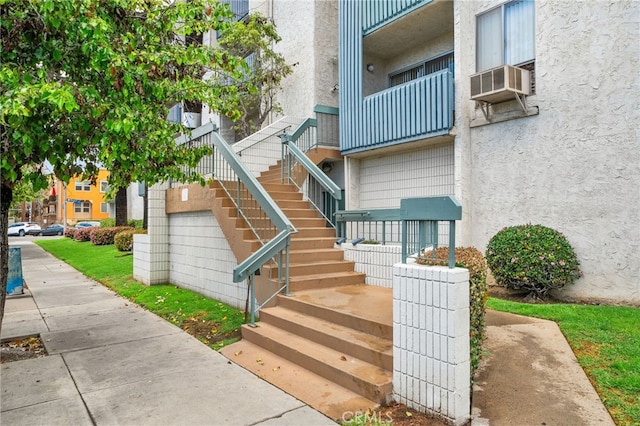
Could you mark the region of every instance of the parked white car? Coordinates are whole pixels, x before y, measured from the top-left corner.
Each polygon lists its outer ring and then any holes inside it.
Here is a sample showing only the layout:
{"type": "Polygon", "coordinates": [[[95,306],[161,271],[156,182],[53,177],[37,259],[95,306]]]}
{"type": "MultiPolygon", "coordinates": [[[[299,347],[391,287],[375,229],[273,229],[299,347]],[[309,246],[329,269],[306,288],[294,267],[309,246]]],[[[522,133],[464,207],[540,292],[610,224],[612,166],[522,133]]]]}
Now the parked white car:
{"type": "Polygon", "coordinates": [[[14,236],[37,235],[41,231],[41,227],[37,223],[33,222],[17,222],[8,226],[8,236],[14,236]]]}

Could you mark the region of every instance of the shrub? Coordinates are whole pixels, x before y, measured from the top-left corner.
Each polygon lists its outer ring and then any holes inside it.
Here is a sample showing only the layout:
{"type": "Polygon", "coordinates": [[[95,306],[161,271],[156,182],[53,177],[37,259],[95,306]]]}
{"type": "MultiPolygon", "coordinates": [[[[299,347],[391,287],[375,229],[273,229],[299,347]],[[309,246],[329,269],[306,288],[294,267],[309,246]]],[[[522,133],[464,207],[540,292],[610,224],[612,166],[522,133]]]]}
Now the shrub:
{"type": "Polygon", "coordinates": [[[115,225],[115,218],[108,218],[100,220],[100,227],[106,227],[104,228],[116,226],[115,225]]]}
{"type": "Polygon", "coordinates": [[[128,226],[137,229],[142,229],[143,227],[143,220],[141,219],[132,219],[128,220],[128,226]]]}
{"type": "Polygon", "coordinates": [[[137,229],[135,230],[128,230],[122,231],[115,235],[114,239],[114,243],[118,251],[131,251],[133,247],[133,234],[146,234],[146,230],[141,230],[137,229]]]}
{"type": "Polygon", "coordinates": [[[67,227],[66,226],[64,235],[69,238],[74,239],[75,232],[76,230],[75,228],[67,227]]]}
{"type": "MultiPolygon", "coordinates": [[[[471,377],[473,377],[479,365],[482,353],[482,344],[484,339],[485,329],[485,324],[486,302],[488,298],[488,291],[486,279],[487,271],[487,264],[481,252],[473,247],[457,247],[455,250],[455,256],[456,266],[468,269],[470,286],[469,292],[470,314],[470,351],[471,377]]],[[[435,255],[435,263],[447,264],[448,260],[449,251],[448,247],[437,248],[435,255]]],[[[434,260],[426,258],[420,258],[416,261],[421,264],[433,264],[434,260]]]]}
{"type": "Polygon", "coordinates": [[[504,228],[500,231],[489,241],[486,252],[487,262],[498,285],[513,289],[523,289],[528,290],[530,295],[536,298],[544,299],[550,290],[562,288],[567,285],[572,283],[581,276],[578,260],[571,245],[561,233],[545,226],[528,224],[504,228]]]}
{"type": "Polygon", "coordinates": [[[90,241],[91,237],[91,233],[94,229],[98,229],[94,227],[84,227],[86,228],[75,229],[74,234],[74,240],[77,241],[81,242],[90,241]]]}
{"type": "Polygon", "coordinates": [[[91,234],[91,242],[95,245],[109,245],[114,244],[114,238],[117,233],[127,230],[133,229],[129,227],[115,227],[103,228],[99,227],[94,230],[91,234]]]}

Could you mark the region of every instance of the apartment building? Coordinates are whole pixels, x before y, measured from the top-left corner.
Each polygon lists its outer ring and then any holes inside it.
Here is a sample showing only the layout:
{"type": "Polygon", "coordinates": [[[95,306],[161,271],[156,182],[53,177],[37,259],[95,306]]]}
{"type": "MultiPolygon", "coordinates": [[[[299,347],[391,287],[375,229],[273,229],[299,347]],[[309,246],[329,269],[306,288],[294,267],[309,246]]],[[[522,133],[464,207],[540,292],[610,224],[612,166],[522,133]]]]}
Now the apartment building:
{"type": "Polygon", "coordinates": [[[577,251],[584,277],[562,293],[569,298],[640,304],[639,211],[640,147],[636,122],[639,117],[637,66],[640,58],[638,2],[628,1],[454,1],[438,0],[382,1],[344,1],[340,1],[340,148],[345,157],[347,209],[396,208],[401,198],[453,194],[463,206],[463,220],[459,224],[458,245],[474,246],[483,251],[490,238],[503,227],[537,222],[562,232],[577,251]]]}

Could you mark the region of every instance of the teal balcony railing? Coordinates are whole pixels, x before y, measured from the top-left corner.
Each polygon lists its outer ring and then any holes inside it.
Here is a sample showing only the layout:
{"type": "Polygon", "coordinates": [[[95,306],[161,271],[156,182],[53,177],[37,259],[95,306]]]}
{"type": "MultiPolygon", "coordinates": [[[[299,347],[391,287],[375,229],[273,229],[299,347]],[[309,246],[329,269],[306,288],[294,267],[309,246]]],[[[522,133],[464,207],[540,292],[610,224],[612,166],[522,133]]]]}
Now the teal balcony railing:
{"type": "Polygon", "coordinates": [[[430,258],[435,259],[435,250],[441,246],[449,246],[448,264],[450,268],[455,266],[454,252],[455,242],[455,221],[462,219],[462,210],[460,205],[454,197],[449,196],[443,197],[431,197],[402,199],[400,208],[392,209],[344,210],[336,212],[336,217],[339,243],[350,241],[354,244],[364,243],[390,245],[400,245],[402,249],[402,256],[400,262],[405,263],[410,258],[430,258]]]}
{"type": "Polygon", "coordinates": [[[453,126],[454,114],[454,81],[452,73],[447,69],[385,90],[364,98],[361,113],[354,113],[351,122],[347,116],[342,122],[361,123],[361,127],[354,124],[343,128],[341,147],[344,154],[401,143],[447,134],[453,126]]]}

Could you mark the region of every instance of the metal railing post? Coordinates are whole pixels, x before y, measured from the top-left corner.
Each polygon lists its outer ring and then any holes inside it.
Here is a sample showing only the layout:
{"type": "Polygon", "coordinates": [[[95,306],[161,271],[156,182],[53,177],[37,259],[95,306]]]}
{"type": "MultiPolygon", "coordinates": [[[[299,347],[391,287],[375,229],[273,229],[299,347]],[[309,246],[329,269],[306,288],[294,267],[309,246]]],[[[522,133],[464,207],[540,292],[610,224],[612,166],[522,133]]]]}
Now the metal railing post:
{"type": "Polygon", "coordinates": [[[251,274],[249,277],[250,295],[250,324],[248,324],[252,327],[255,327],[255,288],[254,284],[255,278],[255,274],[251,274]]]}
{"type": "Polygon", "coordinates": [[[455,266],[455,221],[450,219],[449,224],[449,268],[454,268],[455,266]]]}

